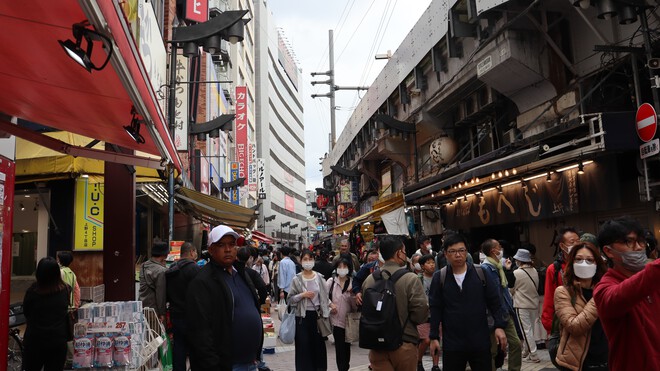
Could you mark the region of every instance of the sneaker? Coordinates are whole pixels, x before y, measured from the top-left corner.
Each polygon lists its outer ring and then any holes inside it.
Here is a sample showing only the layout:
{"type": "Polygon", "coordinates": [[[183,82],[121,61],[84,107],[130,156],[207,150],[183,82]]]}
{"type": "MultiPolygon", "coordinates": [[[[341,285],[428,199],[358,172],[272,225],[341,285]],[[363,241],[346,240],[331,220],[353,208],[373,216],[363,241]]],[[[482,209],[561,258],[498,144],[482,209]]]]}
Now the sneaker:
{"type": "Polygon", "coordinates": [[[431,371],[441,371],[441,370],[438,365],[436,365],[432,367],[431,371]]]}
{"type": "Polygon", "coordinates": [[[423,366],[422,362],[418,362],[417,367],[417,371],[425,371],[424,367],[423,366]]]}
{"type": "Polygon", "coordinates": [[[524,359],[528,357],[530,353],[528,352],[530,351],[527,350],[523,351],[521,357],[524,359]]]}
{"type": "Polygon", "coordinates": [[[537,354],[536,353],[532,353],[528,355],[530,356],[526,358],[523,360],[526,362],[536,363],[540,363],[540,360],[537,354]]]}

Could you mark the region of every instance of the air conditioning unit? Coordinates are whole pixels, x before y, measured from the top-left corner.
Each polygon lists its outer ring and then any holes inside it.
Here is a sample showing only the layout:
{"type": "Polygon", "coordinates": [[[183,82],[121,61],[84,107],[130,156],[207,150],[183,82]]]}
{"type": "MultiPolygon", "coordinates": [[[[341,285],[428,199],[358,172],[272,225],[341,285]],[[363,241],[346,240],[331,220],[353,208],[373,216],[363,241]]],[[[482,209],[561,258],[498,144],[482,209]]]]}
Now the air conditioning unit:
{"type": "Polygon", "coordinates": [[[210,17],[212,18],[227,10],[228,8],[228,4],[226,0],[208,0],[209,14],[210,17]]]}

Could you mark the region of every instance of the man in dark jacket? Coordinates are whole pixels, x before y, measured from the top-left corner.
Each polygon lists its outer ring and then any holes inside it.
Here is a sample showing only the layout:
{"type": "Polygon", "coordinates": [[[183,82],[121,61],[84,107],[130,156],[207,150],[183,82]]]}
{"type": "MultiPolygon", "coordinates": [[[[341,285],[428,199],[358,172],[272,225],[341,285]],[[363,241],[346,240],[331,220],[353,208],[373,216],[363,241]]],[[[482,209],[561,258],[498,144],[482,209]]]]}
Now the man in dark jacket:
{"type": "Polygon", "coordinates": [[[237,240],[240,236],[228,226],[220,225],[211,230],[208,238],[210,262],[204,266],[190,284],[186,300],[186,319],[188,327],[187,338],[190,348],[191,369],[197,371],[230,371],[234,367],[239,367],[254,371],[260,355],[263,339],[263,331],[261,317],[259,311],[259,300],[255,286],[245,270],[245,265],[237,262],[237,240]]]}
{"type": "Polygon", "coordinates": [[[435,272],[431,285],[429,299],[431,315],[430,323],[431,355],[439,351],[439,326],[442,322],[443,346],[443,370],[465,370],[467,362],[474,371],[491,371],[490,334],[486,309],[493,315],[496,339],[502,350],[506,351],[507,341],[504,329],[507,325],[507,319],[499,294],[499,288],[490,275],[476,271],[481,268],[467,263],[468,250],[464,238],[456,233],[448,236],[444,241],[443,248],[448,264],[445,269],[435,272]]]}
{"type": "Polygon", "coordinates": [[[161,321],[165,321],[166,311],[166,284],[165,271],[166,273],[165,261],[169,252],[169,245],[165,242],[158,242],[153,245],[151,252],[151,258],[141,265],[139,277],[139,299],[143,302],[143,306],[153,308],[157,313],[161,321]]]}
{"type": "Polygon", "coordinates": [[[166,290],[171,322],[172,322],[174,339],[173,354],[173,371],[186,371],[186,358],[189,352],[185,337],[186,329],[185,309],[186,299],[186,295],[189,284],[197,274],[201,268],[196,264],[197,256],[197,251],[191,243],[185,242],[181,247],[179,260],[172,264],[170,268],[166,271],[166,290]]]}

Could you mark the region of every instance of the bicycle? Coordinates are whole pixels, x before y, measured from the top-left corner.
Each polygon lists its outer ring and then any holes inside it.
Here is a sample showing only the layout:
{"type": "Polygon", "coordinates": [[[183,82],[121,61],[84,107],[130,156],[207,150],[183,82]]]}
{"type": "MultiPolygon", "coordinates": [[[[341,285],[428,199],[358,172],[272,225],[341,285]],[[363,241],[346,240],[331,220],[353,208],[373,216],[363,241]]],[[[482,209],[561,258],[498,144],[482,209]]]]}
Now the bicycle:
{"type": "Polygon", "coordinates": [[[8,355],[7,360],[8,364],[7,371],[20,371],[22,367],[23,341],[18,326],[25,324],[25,317],[23,313],[22,303],[15,303],[10,305],[9,310],[9,322],[8,345],[8,355]]]}

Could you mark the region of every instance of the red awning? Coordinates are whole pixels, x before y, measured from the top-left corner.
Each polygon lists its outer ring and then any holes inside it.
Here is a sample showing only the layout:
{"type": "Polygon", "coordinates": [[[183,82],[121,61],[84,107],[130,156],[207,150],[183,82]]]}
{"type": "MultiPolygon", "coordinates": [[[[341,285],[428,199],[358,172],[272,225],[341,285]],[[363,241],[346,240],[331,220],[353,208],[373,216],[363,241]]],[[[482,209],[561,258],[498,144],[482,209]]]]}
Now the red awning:
{"type": "MultiPolygon", "coordinates": [[[[140,151],[172,159],[176,167],[180,169],[180,160],[168,133],[163,114],[150,84],[133,40],[117,2],[108,0],[83,2],[90,8],[86,12],[95,14],[87,15],[78,0],[58,0],[54,1],[0,1],[0,47],[4,51],[0,63],[0,113],[140,151]],[[88,19],[93,24],[97,24],[102,17],[107,29],[96,29],[113,39],[115,54],[108,65],[101,71],[88,72],[66,55],[57,40],[73,39],[72,25],[88,19]],[[122,128],[131,122],[131,109],[134,105],[151,127],[142,127],[141,132],[147,143],[137,144],[122,128]]],[[[108,56],[97,41],[92,54],[92,61],[102,61],[108,56]]]]}
{"type": "Polygon", "coordinates": [[[265,234],[261,232],[254,230],[256,231],[252,231],[252,238],[263,243],[270,244],[274,244],[274,240],[265,234]]]}

